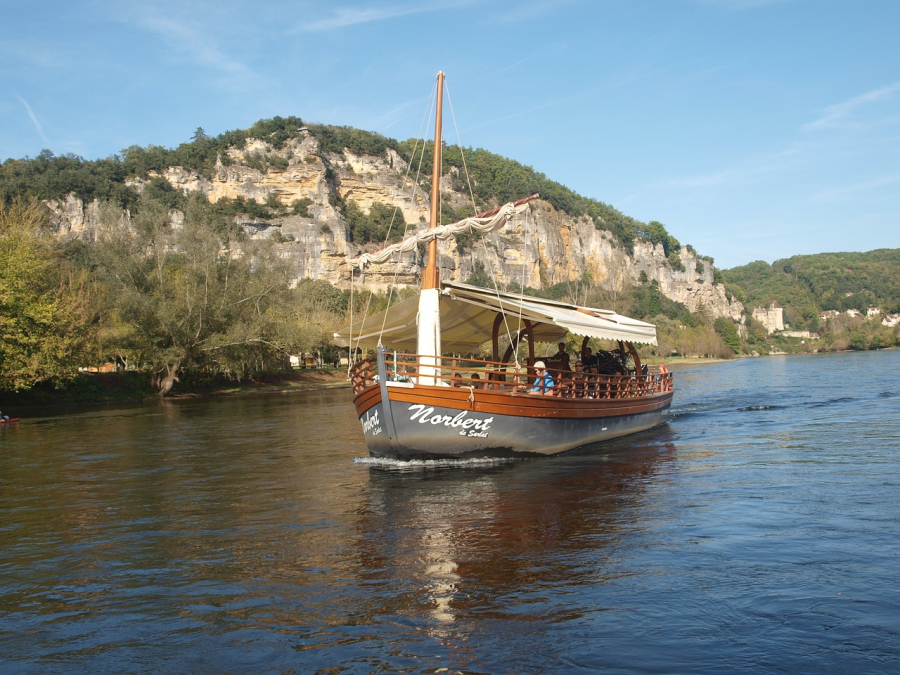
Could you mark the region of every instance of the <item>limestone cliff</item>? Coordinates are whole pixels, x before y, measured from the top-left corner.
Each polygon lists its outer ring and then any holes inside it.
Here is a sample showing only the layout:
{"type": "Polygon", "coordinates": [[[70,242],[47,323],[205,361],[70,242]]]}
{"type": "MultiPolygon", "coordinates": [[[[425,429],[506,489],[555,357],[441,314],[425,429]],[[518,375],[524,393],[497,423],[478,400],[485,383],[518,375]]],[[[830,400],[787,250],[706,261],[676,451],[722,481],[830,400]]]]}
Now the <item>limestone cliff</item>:
{"type": "MultiPolygon", "coordinates": [[[[238,220],[249,237],[275,237],[279,254],[293,262],[297,278],[325,279],[342,288],[350,285],[351,266],[342,263],[365,248],[350,241],[350,226],[340,206],[353,202],[365,214],[377,203],[397,208],[396,233],[427,227],[429,196],[412,179],[406,162],[392,149],[379,157],[323,152],[316,138],[306,131],[277,150],[263,140],[250,140],[220,157],[210,178],[173,166],[162,174],[171,185],[186,192],[201,192],[212,202],[239,198],[289,207],[298,200],[308,204],[303,215],[282,216],[266,220],[245,217],[238,220]]],[[[744,310],[740,302],[726,297],[723,285],[714,283],[712,264],[683,247],[679,254],[683,272],[672,268],[661,245],[637,241],[632,254],[617,244],[613,236],[586,217],[574,218],[539,200],[502,230],[460,248],[452,240],[442,247],[439,263],[447,280],[466,280],[479,262],[502,284],[524,285],[539,289],[563,282],[580,282],[586,279],[614,291],[639,282],[644,274],[648,283],[655,281],[664,295],[687,306],[693,313],[701,309],[713,317],[725,316],[739,321],[744,310]]],[[[95,240],[100,221],[127,225],[130,217],[127,211],[101,218],[105,206],[95,201],[86,205],[71,195],[63,201],[48,201],[59,237],[95,240]]],[[[372,290],[383,290],[392,284],[418,284],[422,262],[414,252],[395,262],[369,268],[353,281],[372,290]]],[[[457,207],[466,205],[466,197],[452,190],[452,176],[445,176],[440,183],[444,202],[457,207]]]]}

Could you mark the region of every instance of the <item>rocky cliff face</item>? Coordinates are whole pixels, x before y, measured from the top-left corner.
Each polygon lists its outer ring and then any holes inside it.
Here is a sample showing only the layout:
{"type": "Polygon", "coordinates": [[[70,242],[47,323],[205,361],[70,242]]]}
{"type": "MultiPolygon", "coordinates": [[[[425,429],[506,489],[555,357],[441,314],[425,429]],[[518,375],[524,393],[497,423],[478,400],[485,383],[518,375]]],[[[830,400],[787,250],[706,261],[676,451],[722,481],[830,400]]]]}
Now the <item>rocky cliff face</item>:
{"type": "MultiPolygon", "coordinates": [[[[293,215],[264,220],[246,218],[240,222],[249,237],[276,237],[279,254],[292,261],[297,278],[325,279],[343,288],[351,283],[351,266],[342,263],[364,249],[349,240],[349,225],[338,205],[352,201],[366,214],[375,202],[398,208],[397,233],[427,227],[429,198],[414,182],[403,159],[392,150],[379,157],[324,153],[315,138],[306,132],[277,151],[262,140],[250,140],[241,148],[232,148],[218,163],[211,179],[172,166],[163,175],[173,186],[187,192],[201,192],[211,201],[240,198],[289,206],[296,200],[308,200],[307,216],[293,215]]],[[[702,310],[713,316],[739,320],[744,309],[740,302],[727,298],[722,284],[714,285],[712,265],[684,248],[679,253],[684,271],[673,270],[661,246],[638,241],[632,255],[617,245],[610,232],[597,229],[589,218],[574,218],[539,200],[502,230],[460,248],[453,240],[443,244],[439,262],[445,279],[464,281],[480,263],[502,284],[524,285],[539,289],[563,282],[581,282],[586,279],[614,291],[639,282],[642,273],[671,299],[685,304],[692,312],[702,310]]],[[[71,195],[63,201],[48,202],[59,237],[94,241],[102,221],[128,226],[129,213],[103,214],[110,207],[94,202],[86,205],[71,195]]],[[[393,284],[418,284],[423,263],[415,252],[390,263],[371,267],[353,281],[371,290],[383,290],[393,284]]],[[[465,197],[452,191],[449,176],[440,182],[444,202],[456,206],[465,205],[465,197]]]]}

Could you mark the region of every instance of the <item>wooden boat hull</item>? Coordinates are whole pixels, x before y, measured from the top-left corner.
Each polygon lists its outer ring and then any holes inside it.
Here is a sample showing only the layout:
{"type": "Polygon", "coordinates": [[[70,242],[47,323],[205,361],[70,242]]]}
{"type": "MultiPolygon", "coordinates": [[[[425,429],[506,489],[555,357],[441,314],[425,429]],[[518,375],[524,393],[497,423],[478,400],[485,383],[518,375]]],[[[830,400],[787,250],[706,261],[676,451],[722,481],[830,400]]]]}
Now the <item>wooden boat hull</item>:
{"type": "Polygon", "coordinates": [[[550,396],[536,396],[525,393],[412,385],[404,383],[384,382],[359,393],[354,400],[369,451],[372,456],[398,459],[495,457],[553,455],[651,429],[666,423],[672,396],[672,391],[636,398],[604,399],[562,399],[550,396]]]}

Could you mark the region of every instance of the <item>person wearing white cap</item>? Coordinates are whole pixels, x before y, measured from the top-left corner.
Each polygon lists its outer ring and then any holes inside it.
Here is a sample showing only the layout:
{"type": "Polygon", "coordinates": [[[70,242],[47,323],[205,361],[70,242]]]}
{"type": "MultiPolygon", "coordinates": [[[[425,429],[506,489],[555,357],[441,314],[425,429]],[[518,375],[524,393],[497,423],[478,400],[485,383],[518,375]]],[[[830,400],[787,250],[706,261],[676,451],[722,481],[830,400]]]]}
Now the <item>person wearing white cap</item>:
{"type": "Polygon", "coordinates": [[[545,395],[551,394],[554,386],[554,381],[552,376],[547,372],[546,367],[543,361],[535,361],[534,368],[537,376],[533,384],[532,390],[528,393],[532,394],[545,395]]]}

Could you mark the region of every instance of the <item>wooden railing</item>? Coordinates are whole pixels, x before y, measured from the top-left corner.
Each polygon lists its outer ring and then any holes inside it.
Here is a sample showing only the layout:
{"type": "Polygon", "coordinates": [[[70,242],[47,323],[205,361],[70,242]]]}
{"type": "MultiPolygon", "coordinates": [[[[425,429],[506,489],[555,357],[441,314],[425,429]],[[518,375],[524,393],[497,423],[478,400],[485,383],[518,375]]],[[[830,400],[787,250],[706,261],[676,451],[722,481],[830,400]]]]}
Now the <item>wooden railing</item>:
{"type": "MultiPolygon", "coordinates": [[[[427,366],[437,373],[442,386],[458,387],[475,390],[501,391],[568,398],[606,399],[615,398],[636,398],[672,390],[672,374],[667,372],[609,375],[587,372],[582,373],[552,368],[546,369],[554,381],[552,387],[543,388],[536,384],[537,374],[533,367],[479,360],[442,357],[440,366],[427,366]]],[[[385,361],[387,382],[416,383],[418,370],[418,355],[388,352],[385,361]]],[[[373,355],[356,363],[351,369],[351,380],[355,395],[379,383],[382,374],[378,372],[377,358],[373,355]]]]}

